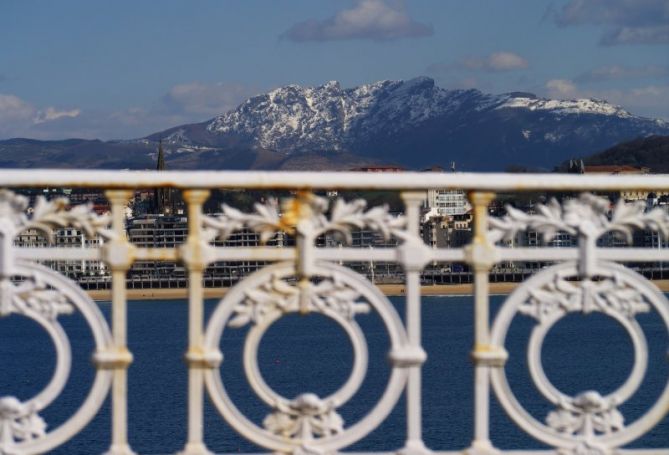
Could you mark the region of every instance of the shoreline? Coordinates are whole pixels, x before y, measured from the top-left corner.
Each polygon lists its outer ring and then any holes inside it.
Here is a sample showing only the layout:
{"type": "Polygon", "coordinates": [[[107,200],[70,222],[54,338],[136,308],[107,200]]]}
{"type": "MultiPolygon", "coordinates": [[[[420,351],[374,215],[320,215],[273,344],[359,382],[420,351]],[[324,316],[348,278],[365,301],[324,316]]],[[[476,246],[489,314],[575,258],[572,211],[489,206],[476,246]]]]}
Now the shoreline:
{"type": "MultiPolygon", "coordinates": [[[[127,300],[150,300],[173,299],[187,299],[187,288],[174,288],[170,289],[127,289],[127,300]]],[[[467,296],[473,294],[473,284],[459,284],[455,285],[433,285],[421,286],[421,295],[426,296],[467,296]]],[[[521,282],[506,282],[504,283],[489,283],[489,295],[509,295],[521,282]]],[[[380,284],[376,286],[387,296],[400,296],[404,295],[405,284],[380,284]]],[[[204,299],[221,298],[231,288],[203,288],[204,299]]],[[[106,301],[111,300],[111,290],[92,290],[86,292],[94,301],[106,301]]],[[[669,292],[669,280],[653,280],[652,282],[663,292],[669,292]]]]}

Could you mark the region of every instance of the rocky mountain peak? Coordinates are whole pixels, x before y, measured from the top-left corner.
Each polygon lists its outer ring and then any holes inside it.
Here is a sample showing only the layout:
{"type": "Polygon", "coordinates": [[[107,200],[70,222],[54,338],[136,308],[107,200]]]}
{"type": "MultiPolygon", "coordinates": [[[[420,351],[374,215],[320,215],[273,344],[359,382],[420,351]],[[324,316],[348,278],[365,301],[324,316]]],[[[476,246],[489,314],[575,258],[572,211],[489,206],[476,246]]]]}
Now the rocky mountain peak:
{"type": "Polygon", "coordinates": [[[387,122],[404,122],[390,127],[393,132],[436,116],[448,110],[449,91],[437,87],[433,78],[419,77],[406,81],[395,81],[385,80],[348,89],[342,89],[338,81],[330,81],[318,87],[303,87],[296,85],[289,85],[252,98],[233,111],[218,116],[207,125],[207,130],[220,135],[233,134],[262,148],[290,152],[306,148],[317,149],[342,150],[352,141],[351,134],[390,126],[387,122]]]}
{"type": "Polygon", "coordinates": [[[602,148],[632,137],[669,133],[667,122],[634,116],[621,107],[597,99],[557,100],[538,97],[534,93],[514,92],[499,95],[483,93],[476,89],[443,89],[428,77],[418,77],[410,80],[384,80],[345,89],[338,81],[329,81],[317,86],[286,85],[251,98],[233,110],[222,114],[196,128],[174,128],[165,132],[163,138],[171,135],[172,142],[186,146],[178,150],[197,151],[205,147],[233,147],[239,150],[276,152],[290,156],[306,153],[344,152],[404,162],[418,161],[420,165],[451,161],[465,150],[478,150],[479,155],[490,154],[485,161],[472,161],[477,166],[492,167],[494,162],[514,156],[523,155],[514,162],[523,163],[559,162],[549,154],[571,151],[577,146],[586,151],[602,148]],[[451,155],[443,160],[434,153],[451,155]],[[498,151],[503,155],[491,154],[490,150],[498,151]]]}

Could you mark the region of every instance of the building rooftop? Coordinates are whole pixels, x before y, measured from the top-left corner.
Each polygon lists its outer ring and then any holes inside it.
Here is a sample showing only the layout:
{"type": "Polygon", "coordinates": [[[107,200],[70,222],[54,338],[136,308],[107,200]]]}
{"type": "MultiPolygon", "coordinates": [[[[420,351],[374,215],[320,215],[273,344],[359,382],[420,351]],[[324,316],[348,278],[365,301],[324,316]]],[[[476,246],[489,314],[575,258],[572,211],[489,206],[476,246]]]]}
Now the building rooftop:
{"type": "Polygon", "coordinates": [[[584,173],[596,173],[619,174],[648,174],[650,171],[650,169],[645,167],[637,167],[629,165],[586,165],[584,168],[584,173]]]}

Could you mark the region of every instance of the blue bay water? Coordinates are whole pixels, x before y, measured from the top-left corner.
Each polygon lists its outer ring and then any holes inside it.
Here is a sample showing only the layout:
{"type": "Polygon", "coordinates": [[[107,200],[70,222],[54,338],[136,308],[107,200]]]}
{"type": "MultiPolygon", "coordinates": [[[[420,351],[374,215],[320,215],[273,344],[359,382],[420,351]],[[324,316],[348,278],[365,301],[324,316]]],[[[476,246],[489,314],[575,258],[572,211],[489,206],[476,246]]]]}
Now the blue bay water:
{"type": "MultiPolygon", "coordinates": [[[[182,449],[186,436],[187,370],[182,360],[187,338],[187,303],[183,300],[133,301],[129,303],[128,344],[136,359],[129,371],[129,436],[132,447],[139,453],[172,453],[182,449]]],[[[424,438],[429,448],[454,451],[468,446],[472,436],[473,404],[473,371],[469,358],[473,337],[472,297],[423,297],[423,345],[429,356],[423,370],[424,438]]],[[[333,322],[319,315],[299,316],[284,317],[270,328],[260,345],[259,364],[266,382],[287,398],[309,391],[323,396],[336,390],[348,378],[352,363],[352,348],[342,330],[333,322]]],[[[604,315],[570,315],[551,329],[543,349],[544,368],[554,385],[569,395],[592,389],[607,394],[622,384],[632,368],[633,348],[623,328],[604,315]]],[[[48,337],[37,325],[16,315],[0,320],[0,396],[14,395],[27,400],[46,385],[54,368],[54,350],[48,337]]],[[[73,345],[74,363],[68,384],[62,395],[41,414],[53,428],[74,412],[88,393],[94,372],[89,360],[92,346],[89,332],[79,315],[60,317],[73,345]]],[[[357,316],[369,343],[370,363],[367,377],[358,393],[340,411],[346,422],[355,422],[373,407],[387,384],[389,369],[386,359],[389,339],[379,319],[374,314],[357,316]]],[[[649,346],[649,369],[641,388],[621,410],[629,423],[642,414],[657,399],[669,376],[666,329],[656,314],[639,315],[649,346]]],[[[533,387],[527,371],[525,346],[534,321],[522,316],[515,319],[506,344],[511,356],[506,368],[511,386],[521,403],[542,422],[551,408],[533,387]]],[[[254,396],[243,375],[241,356],[246,329],[227,329],[221,347],[226,358],[220,371],[229,394],[243,412],[260,425],[269,409],[254,396]]],[[[79,435],[52,453],[63,454],[101,453],[108,448],[110,437],[110,407],[108,399],[99,414],[79,435]]],[[[403,445],[405,430],[404,398],[378,429],[350,448],[354,450],[395,450],[403,445]]],[[[208,401],[205,410],[205,440],[214,452],[247,452],[260,450],[233,432],[208,401]]],[[[543,447],[516,427],[492,397],[491,434],[494,445],[508,449],[543,447]]],[[[669,447],[669,417],[632,445],[638,447],[669,447]]],[[[390,298],[401,316],[404,311],[402,298],[390,298]]],[[[504,297],[492,297],[493,314],[499,307],[504,297]]],[[[108,319],[111,306],[103,301],[99,306],[108,319]]],[[[217,301],[206,302],[207,317],[212,313],[217,301]]]]}

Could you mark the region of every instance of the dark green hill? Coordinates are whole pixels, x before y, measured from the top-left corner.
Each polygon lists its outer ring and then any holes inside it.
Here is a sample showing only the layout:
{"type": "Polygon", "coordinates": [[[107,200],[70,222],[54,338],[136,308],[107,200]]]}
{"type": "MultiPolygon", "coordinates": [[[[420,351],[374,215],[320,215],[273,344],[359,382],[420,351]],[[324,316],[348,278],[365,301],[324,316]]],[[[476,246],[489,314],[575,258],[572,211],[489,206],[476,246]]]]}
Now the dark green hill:
{"type": "MultiPolygon", "coordinates": [[[[646,167],[650,169],[652,173],[669,173],[669,136],[664,136],[652,135],[654,136],[642,137],[629,141],[618,144],[601,152],[585,157],[581,157],[586,165],[629,165],[637,167],[646,167]]],[[[564,171],[568,166],[568,162],[564,162],[558,169],[564,171]]]]}

